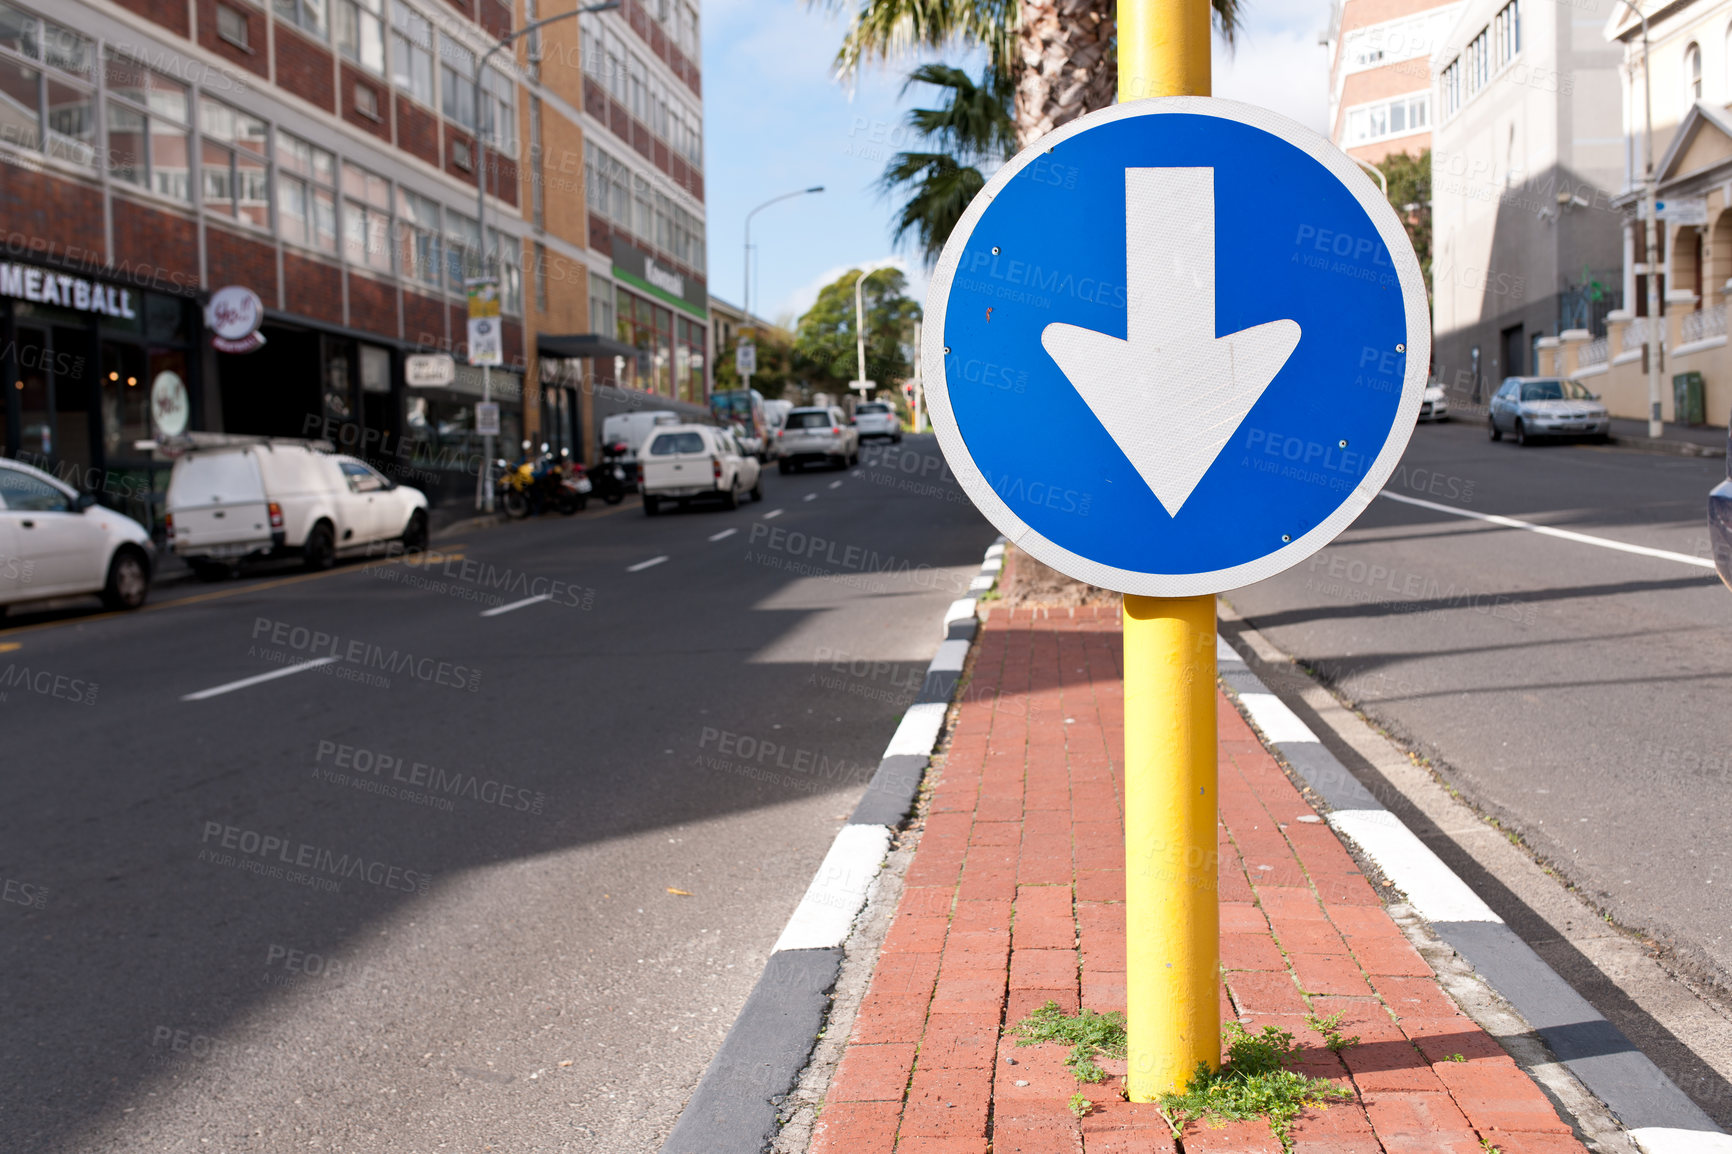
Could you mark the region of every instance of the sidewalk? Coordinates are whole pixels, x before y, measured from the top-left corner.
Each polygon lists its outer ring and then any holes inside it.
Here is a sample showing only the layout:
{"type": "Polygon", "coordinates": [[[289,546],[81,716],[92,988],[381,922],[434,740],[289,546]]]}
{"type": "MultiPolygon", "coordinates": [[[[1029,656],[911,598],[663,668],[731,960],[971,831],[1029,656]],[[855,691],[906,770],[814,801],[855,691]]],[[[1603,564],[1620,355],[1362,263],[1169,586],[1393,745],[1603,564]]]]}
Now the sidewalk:
{"type": "MultiPolygon", "coordinates": [[[[1117,1080],[1079,1086],[1065,1067],[1060,1046],[1019,1047],[1000,1032],[1051,999],[1067,1009],[1124,1010],[1123,835],[1119,802],[1123,731],[1118,608],[994,611],[983,624],[974,671],[947,755],[933,771],[937,786],[904,892],[814,1135],[814,1154],[986,1154],[1113,1154],[1176,1151],[1175,1142],[1156,1106],[1122,1101],[1117,1080]],[[1065,1104],[1079,1090],[1094,1106],[1079,1120],[1065,1104]]],[[[1294,1128],[1295,1150],[1333,1153],[1559,1154],[1584,1151],[1542,1093],[1491,1038],[1458,1010],[1395,924],[1328,826],[1320,822],[1224,695],[1220,707],[1222,1018],[1289,1029],[1306,1048],[1305,1073],[1335,1079],[1356,1095],[1323,1111],[1309,1109],[1294,1128]],[[1338,1059],[1302,1021],[1312,1013],[1343,1015],[1342,1032],[1362,1040],[1338,1059]]],[[[1263,1121],[1212,1129],[1192,1125],[1182,1137],[1185,1154],[1278,1154],[1280,1146],[1263,1121]]]]}

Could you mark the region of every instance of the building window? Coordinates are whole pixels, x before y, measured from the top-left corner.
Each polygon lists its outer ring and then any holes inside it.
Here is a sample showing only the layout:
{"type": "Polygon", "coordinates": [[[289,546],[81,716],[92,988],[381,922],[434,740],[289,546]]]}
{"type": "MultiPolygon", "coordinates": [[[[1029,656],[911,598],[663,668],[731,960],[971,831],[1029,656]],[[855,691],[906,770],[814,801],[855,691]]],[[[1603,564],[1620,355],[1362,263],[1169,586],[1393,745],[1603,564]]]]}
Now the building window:
{"type": "Polygon", "coordinates": [[[1462,66],[1459,57],[1444,68],[1439,77],[1439,90],[1442,103],[1442,119],[1448,119],[1460,110],[1462,102],[1462,66]]]}
{"type": "Polygon", "coordinates": [[[1691,42],[1685,50],[1685,76],[1687,99],[1691,104],[1702,98],[1702,59],[1699,45],[1691,42]]]}
{"type": "Polygon", "coordinates": [[[441,109],[445,118],[467,129],[474,130],[476,121],[472,79],[474,75],[474,55],[447,37],[440,35],[441,109]]]}
{"type": "Polygon", "coordinates": [[[270,227],[270,211],[267,154],[267,127],[264,121],[207,97],[201,97],[199,105],[201,196],[205,209],[264,228],[270,227]]]}
{"type": "Polygon", "coordinates": [[[1422,131],[1429,127],[1429,93],[1420,93],[1349,109],[1346,114],[1346,145],[1351,146],[1422,131]]]}
{"type": "Polygon", "coordinates": [[[279,231],[284,240],[328,253],[336,250],[336,166],[333,154],[287,133],[278,131],[276,141],[277,182],[276,197],[279,231]]]}
{"type": "Polygon", "coordinates": [[[226,5],[219,4],[216,9],[217,21],[217,33],[219,38],[241,49],[250,51],[249,23],[246,15],[226,5]]]}
{"type": "Polygon", "coordinates": [[[94,61],[93,42],[69,29],[0,2],[0,110],[0,143],[42,151],[47,155],[94,168],[96,147],[95,95],[91,83],[94,61]]]}
{"type": "Polygon", "coordinates": [[[1469,95],[1477,94],[1490,80],[1490,59],[1489,30],[1483,30],[1469,44],[1466,54],[1468,61],[1469,95]]]}
{"type": "Polygon", "coordinates": [[[274,8],[278,19],[297,26],[321,39],[327,39],[328,32],[327,0],[274,0],[274,8]]]}
{"type": "Polygon", "coordinates": [[[489,147],[502,155],[514,158],[517,154],[517,126],[515,114],[515,83],[503,74],[489,67],[482,79],[482,89],[484,126],[489,147]]]}
{"type": "Polygon", "coordinates": [[[1492,71],[1498,71],[1510,64],[1521,51],[1521,33],[1519,0],[1513,0],[1497,13],[1492,24],[1494,58],[1492,71]]]}
{"type": "Polygon", "coordinates": [[[374,89],[366,84],[358,82],[353,85],[352,105],[357,114],[372,120],[377,121],[381,119],[378,106],[377,95],[374,89]]]}
{"type": "Polygon", "coordinates": [[[382,0],[337,0],[337,44],[341,54],[374,74],[383,74],[385,65],[385,50],[382,15],[382,0]]]}
{"type": "Polygon", "coordinates": [[[531,95],[529,107],[530,142],[529,153],[531,168],[531,194],[532,220],[536,228],[545,229],[545,199],[542,133],[542,105],[539,97],[531,95]]]}
{"type": "MultiPolygon", "coordinates": [[[[540,82],[541,78],[540,64],[542,59],[541,29],[533,29],[525,35],[526,45],[527,75],[531,81],[540,82]]],[[[540,18],[537,0],[525,0],[525,25],[533,25],[540,18]]]]}
{"type": "Polygon", "coordinates": [[[108,94],[108,144],[112,177],[182,202],[191,200],[189,157],[189,101],[186,87],[135,62],[110,52],[104,60],[108,94]]]}
{"type": "Polygon", "coordinates": [[[445,214],[445,237],[444,252],[448,288],[462,293],[466,278],[479,276],[481,267],[478,223],[475,219],[448,209],[445,214]]]}
{"type": "Polygon", "coordinates": [[[473,156],[469,142],[462,139],[453,139],[451,143],[451,161],[453,165],[465,171],[473,171],[473,156]]]}
{"type": "Polygon", "coordinates": [[[389,182],[384,178],[345,162],[342,167],[344,249],[346,260],[351,264],[387,273],[392,270],[391,219],[392,198],[389,182]]]}
{"type": "Polygon", "coordinates": [[[698,14],[696,8],[688,3],[680,2],[678,6],[678,23],[677,42],[681,50],[689,59],[696,60],[699,52],[698,23],[698,14]]]}
{"type": "Polygon", "coordinates": [[[521,316],[523,311],[522,278],[522,251],[520,238],[501,233],[490,227],[488,231],[489,251],[495,255],[494,269],[499,277],[501,309],[503,313],[521,316]]]}
{"type": "Polygon", "coordinates": [[[534,267],[533,271],[534,281],[535,307],[538,312],[545,313],[548,308],[547,279],[547,252],[543,243],[537,242],[534,245],[534,267]]]}
{"type": "Polygon", "coordinates": [[[399,187],[397,208],[398,252],[399,269],[403,276],[426,284],[438,286],[441,278],[440,264],[439,205],[434,201],[399,187]]]}
{"type": "Polygon", "coordinates": [[[399,0],[392,0],[392,83],[429,108],[434,105],[431,26],[427,20],[399,0]]]}
{"type": "Polygon", "coordinates": [[[615,331],[613,286],[605,281],[592,277],[590,281],[590,331],[595,334],[612,337],[615,331]]]}

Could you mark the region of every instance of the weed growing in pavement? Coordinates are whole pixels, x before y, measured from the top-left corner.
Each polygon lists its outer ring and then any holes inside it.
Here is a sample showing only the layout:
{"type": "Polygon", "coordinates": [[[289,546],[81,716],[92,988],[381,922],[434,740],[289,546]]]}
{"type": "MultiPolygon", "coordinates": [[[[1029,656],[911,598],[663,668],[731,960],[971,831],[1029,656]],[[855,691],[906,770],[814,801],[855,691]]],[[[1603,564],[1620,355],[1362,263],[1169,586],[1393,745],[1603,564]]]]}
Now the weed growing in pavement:
{"type": "Polygon", "coordinates": [[[1310,1106],[1326,1107],[1330,1099],[1351,1099],[1353,1092],[1326,1079],[1306,1076],[1289,1068],[1300,1058],[1291,1033],[1268,1025],[1258,1034],[1249,1034],[1239,1022],[1227,1022],[1222,1029],[1229,1056],[1217,1071],[1200,1062],[1186,1092],[1161,1094],[1160,1106],[1176,1138],[1190,1120],[1216,1124],[1264,1117],[1285,1152],[1292,1150],[1291,1125],[1303,1109],[1310,1106]]]}
{"type": "Polygon", "coordinates": [[[1067,1106],[1071,1113],[1080,1118],[1085,1116],[1092,1111],[1092,1103],[1080,1091],[1072,1095],[1068,1101],[1067,1106]]]}
{"type": "Polygon", "coordinates": [[[1354,1045],[1360,1044],[1359,1036],[1344,1037],[1339,1030],[1342,1016],[1340,1012],[1324,1017],[1320,1017],[1313,1013],[1305,1016],[1305,1025],[1323,1037],[1326,1048],[1337,1054],[1354,1045]]]}
{"type": "Polygon", "coordinates": [[[1118,1060],[1126,1057],[1126,1020],[1124,1014],[1116,1011],[1103,1014],[1084,1008],[1074,1017],[1066,1014],[1056,1002],[1050,1000],[1008,1031],[1018,1037],[1018,1046],[1028,1046],[1055,1041],[1072,1046],[1066,1062],[1080,1082],[1097,1083],[1106,1080],[1107,1074],[1096,1062],[1097,1054],[1118,1060]]]}

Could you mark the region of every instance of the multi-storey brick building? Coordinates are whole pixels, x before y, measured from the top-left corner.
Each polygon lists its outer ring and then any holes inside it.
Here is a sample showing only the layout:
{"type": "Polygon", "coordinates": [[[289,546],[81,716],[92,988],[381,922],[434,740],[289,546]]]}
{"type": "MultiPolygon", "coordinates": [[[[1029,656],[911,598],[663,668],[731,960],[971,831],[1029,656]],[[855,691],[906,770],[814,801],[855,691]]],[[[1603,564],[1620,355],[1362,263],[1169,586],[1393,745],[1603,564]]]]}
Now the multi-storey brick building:
{"type": "Polygon", "coordinates": [[[595,439],[598,406],[704,400],[707,387],[699,34],[694,0],[626,0],[620,9],[552,25],[495,54],[474,93],[476,58],[517,27],[574,8],[571,0],[6,0],[0,6],[0,201],[6,208],[0,298],[6,402],[0,409],[0,449],[72,474],[142,516],[164,483],[164,462],[134,444],[153,435],[151,395],[159,384],[184,389],[192,430],[332,438],[453,504],[474,491],[480,441],[473,428],[481,371],[466,365],[464,281],[487,268],[500,276],[505,366],[490,373],[503,418],[500,453],[534,437],[585,455],[595,439]],[[264,304],[263,348],[238,354],[213,348],[202,307],[216,288],[248,287],[264,304]],[[457,380],[431,389],[405,384],[405,357],[438,349],[458,355],[457,380]],[[478,178],[488,186],[485,238],[476,214],[478,178]]]}
{"type": "Polygon", "coordinates": [[[1406,152],[1417,156],[1430,146],[1430,130],[1435,118],[1431,103],[1430,59],[1457,18],[1463,0],[1335,0],[1326,41],[1330,52],[1330,138],[1351,155],[1374,165],[1391,153],[1406,152]]]}

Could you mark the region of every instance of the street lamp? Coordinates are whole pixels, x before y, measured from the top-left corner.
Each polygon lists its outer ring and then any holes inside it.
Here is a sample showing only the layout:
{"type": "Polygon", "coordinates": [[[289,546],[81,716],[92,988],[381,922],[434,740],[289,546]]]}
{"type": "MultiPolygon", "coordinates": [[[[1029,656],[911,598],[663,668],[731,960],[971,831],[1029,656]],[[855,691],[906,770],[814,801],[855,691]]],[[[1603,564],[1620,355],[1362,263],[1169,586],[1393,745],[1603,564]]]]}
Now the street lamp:
{"type": "MultiPolygon", "coordinates": [[[[481,251],[481,273],[486,276],[488,260],[488,247],[485,221],[488,147],[491,136],[490,117],[484,114],[481,81],[486,65],[495,53],[513,44],[519,39],[553,22],[576,16],[621,8],[621,0],[606,0],[601,2],[537,20],[499,40],[477,59],[472,78],[473,103],[477,129],[476,136],[480,155],[476,158],[478,243],[481,251]]],[[[494,495],[491,477],[493,454],[493,434],[484,434],[483,460],[478,479],[481,486],[481,507],[486,514],[494,512],[494,495]]],[[[491,403],[490,365],[483,364],[483,403],[491,403]]]]}
{"type": "Polygon", "coordinates": [[[869,277],[883,271],[891,270],[893,266],[884,266],[865,272],[856,279],[855,291],[858,373],[855,381],[850,387],[860,390],[862,400],[868,399],[867,394],[865,359],[865,336],[862,297],[862,286],[869,277]]]}
{"type": "Polygon", "coordinates": [[[1663,321],[1661,316],[1658,283],[1658,243],[1657,188],[1654,161],[1649,29],[1648,18],[1631,0],[1620,0],[1641,20],[1644,88],[1646,163],[1644,198],[1645,214],[1647,325],[1644,338],[1650,408],[1648,435],[1655,440],[1663,436],[1658,334],[1663,321]]]}
{"type": "Polygon", "coordinates": [[[825,191],[824,186],[814,186],[775,197],[761,204],[747,213],[745,218],[744,237],[744,258],[742,296],[742,309],[749,321],[751,317],[750,296],[750,265],[751,253],[750,230],[752,217],[758,212],[772,205],[791,198],[825,191]]]}

